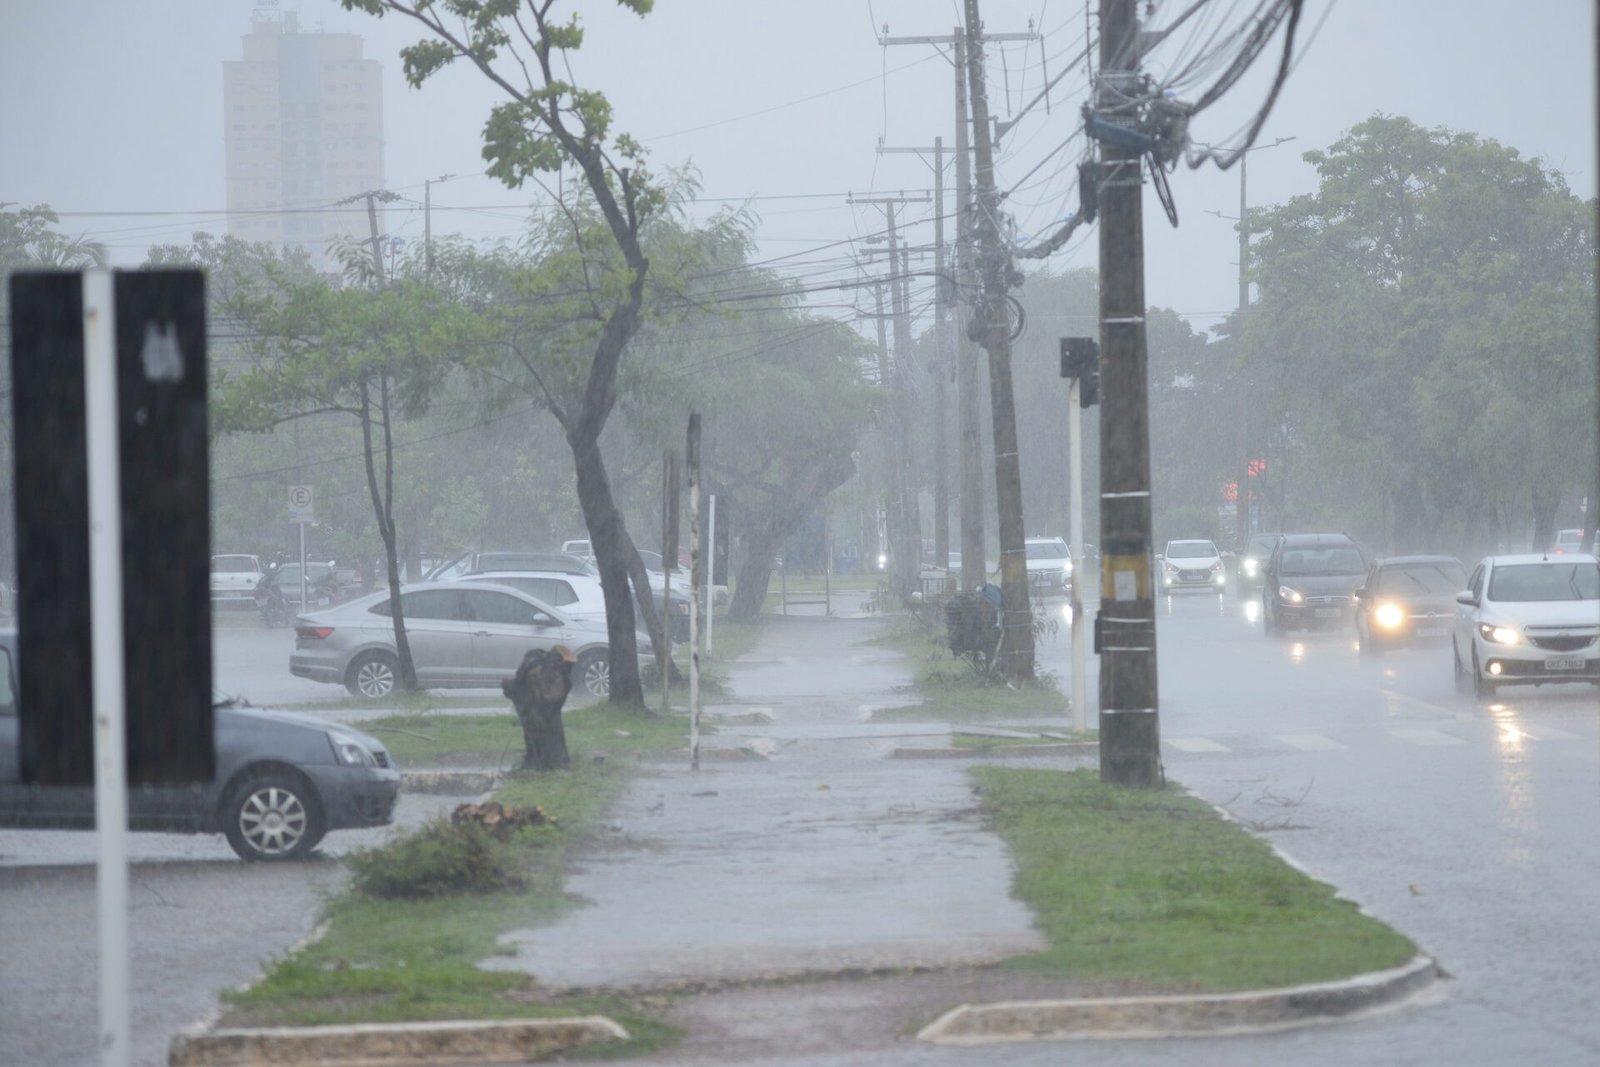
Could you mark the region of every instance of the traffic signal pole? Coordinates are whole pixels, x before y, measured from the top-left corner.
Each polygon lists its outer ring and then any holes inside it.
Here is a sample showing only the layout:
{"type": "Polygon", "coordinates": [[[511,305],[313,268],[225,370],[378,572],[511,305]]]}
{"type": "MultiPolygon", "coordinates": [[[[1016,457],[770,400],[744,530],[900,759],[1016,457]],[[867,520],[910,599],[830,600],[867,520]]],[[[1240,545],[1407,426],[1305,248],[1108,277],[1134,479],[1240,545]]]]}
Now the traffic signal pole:
{"type": "MultiPolygon", "coordinates": [[[[1138,787],[1159,787],[1164,780],[1160,759],[1151,516],[1146,333],[1142,243],[1142,152],[1103,140],[1099,147],[1101,395],[1101,607],[1098,615],[1100,768],[1103,781],[1138,787]]],[[[1138,30],[1135,0],[1100,0],[1101,70],[1095,108],[1102,119],[1134,126],[1139,95],[1138,30]]]]}

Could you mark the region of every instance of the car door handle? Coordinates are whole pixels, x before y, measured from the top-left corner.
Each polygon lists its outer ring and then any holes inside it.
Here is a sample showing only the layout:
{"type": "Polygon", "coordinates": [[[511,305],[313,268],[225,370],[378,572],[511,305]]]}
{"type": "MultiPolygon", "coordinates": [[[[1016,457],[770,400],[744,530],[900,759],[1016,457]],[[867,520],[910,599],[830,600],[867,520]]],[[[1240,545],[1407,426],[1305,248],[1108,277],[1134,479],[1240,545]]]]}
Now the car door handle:
{"type": "Polygon", "coordinates": [[[491,632],[486,630],[481,630],[473,632],[473,636],[484,637],[488,637],[493,636],[491,632]]]}

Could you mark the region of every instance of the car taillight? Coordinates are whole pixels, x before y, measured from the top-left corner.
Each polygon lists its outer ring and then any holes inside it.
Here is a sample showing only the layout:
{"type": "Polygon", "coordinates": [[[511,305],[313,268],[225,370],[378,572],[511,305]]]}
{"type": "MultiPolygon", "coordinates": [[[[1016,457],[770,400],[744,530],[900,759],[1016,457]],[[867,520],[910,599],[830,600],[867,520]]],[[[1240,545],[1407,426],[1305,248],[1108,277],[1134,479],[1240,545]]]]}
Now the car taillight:
{"type": "Polygon", "coordinates": [[[297,638],[302,638],[316,640],[325,639],[334,632],[334,628],[329,626],[296,626],[295,631],[297,638]]]}

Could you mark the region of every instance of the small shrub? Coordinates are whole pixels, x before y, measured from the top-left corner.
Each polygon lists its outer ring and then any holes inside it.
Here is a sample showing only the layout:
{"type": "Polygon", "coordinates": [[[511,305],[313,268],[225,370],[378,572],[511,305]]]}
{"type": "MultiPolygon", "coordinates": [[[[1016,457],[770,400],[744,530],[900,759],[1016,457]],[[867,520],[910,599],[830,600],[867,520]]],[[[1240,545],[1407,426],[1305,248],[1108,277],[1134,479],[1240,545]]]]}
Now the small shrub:
{"type": "Polygon", "coordinates": [[[512,847],[484,827],[470,823],[458,824],[439,817],[379,848],[359,850],[348,859],[356,892],[379,899],[419,900],[457,894],[487,894],[520,888],[527,882],[512,847]]]}

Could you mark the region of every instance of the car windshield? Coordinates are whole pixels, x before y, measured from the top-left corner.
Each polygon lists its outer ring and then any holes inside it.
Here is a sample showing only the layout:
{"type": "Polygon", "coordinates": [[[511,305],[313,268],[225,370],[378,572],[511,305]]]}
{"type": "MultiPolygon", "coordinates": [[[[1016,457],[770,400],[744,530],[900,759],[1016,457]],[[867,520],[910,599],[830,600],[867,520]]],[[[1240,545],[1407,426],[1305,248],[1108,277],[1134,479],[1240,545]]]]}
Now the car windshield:
{"type": "Polygon", "coordinates": [[[1200,540],[1170,541],[1167,546],[1165,554],[1167,558],[1185,559],[1190,558],[1206,558],[1217,557],[1219,554],[1214,543],[1210,541],[1200,540]]]}
{"type": "Polygon", "coordinates": [[[1449,596],[1466,588],[1465,570],[1458,564],[1449,562],[1416,563],[1382,568],[1379,574],[1375,592],[1397,596],[1449,596]]]}
{"type": "Polygon", "coordinates": [[[1488,592],[1488,600],[1502,602],[1543,602],[1600,599],[1600,564],[1589,562],[1537,562],[1494,567],[1491,575],[1488,592]]]}
{"type": "Polygon", "coordinates": [[[1281,576],[1324,577],[1359,575],[1365,573],[1365,563],[1358,549],[1348,546],[1309,546],[1303,547],[1285,548],[1279,568],[1281,576]]]}
{"type": "Polygon", "coordinates": [[[1064,559],[1070,554],[1064,541],[1054,541],[1030,542],[1025,545],[1027,559],[1033,560],[1064,559]]]}

